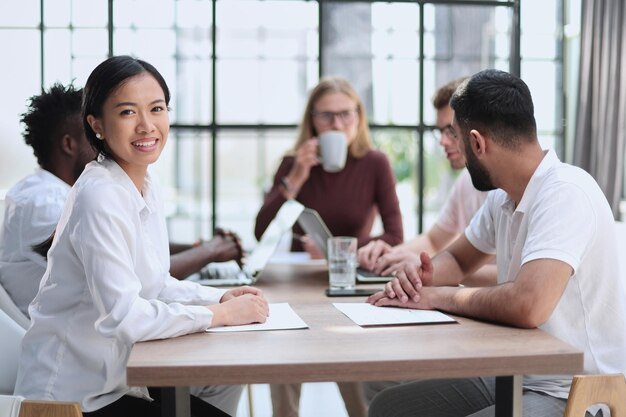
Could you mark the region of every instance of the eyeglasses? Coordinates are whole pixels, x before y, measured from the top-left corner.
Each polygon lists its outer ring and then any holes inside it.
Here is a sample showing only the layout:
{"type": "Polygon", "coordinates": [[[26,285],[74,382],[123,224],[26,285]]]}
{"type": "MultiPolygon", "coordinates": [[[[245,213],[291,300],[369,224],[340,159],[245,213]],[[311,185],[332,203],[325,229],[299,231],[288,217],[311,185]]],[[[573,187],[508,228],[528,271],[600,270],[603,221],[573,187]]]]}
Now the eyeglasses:
{"type": "Polygon", "coordinates": [[[351,109],[338,112],[318,112],[314,111],[310,114],[319,121],[318,122],[324,125],[331,125],[334,121],[335,117],[337,117],[345,124],[349,124],[353,122],[358,112],[357,109],[351,109]]]}
{"type": "Polygon", "coordinates": [[[445,136],[456,141],[457,137],[455,130],[450,123],[442,128],[437,127],[431,131],[436,140],[441,140],[442,137],[445,136]]]}

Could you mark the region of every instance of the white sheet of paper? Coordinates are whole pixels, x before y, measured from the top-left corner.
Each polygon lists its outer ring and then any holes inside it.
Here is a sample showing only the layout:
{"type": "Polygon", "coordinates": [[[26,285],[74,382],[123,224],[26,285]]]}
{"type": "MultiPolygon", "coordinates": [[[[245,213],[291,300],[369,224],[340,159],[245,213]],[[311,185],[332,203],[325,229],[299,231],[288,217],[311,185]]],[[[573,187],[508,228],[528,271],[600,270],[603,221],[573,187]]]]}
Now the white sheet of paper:
{"type": "Polygon", "coordinates": [[[310,255],[306,252],[305,252],[276,251],[268,261],[269,264],[276,264],[299,265],[324,265],[327,261],[324,259],[311,259],[310,255]]]}
{"type": "Polygon", "coordinates": [[[207,332],[232,332],[253,331],[276,330],[297,329],[308,328],[308,326],[295,312],[288,303],[274,303],[269,305],[269,310],[270,314],[265,323],[261,323],[235,326],[226,326],[206,329],[207,332]]]}
{"type": "Polygon", "coordinates": [[[429,310],[423,310],[389,307],[379,307],[366,303],[333,303],[334,306],[357,324],[361,326],[372,326],[402,324],[421,324],[444,323],[455,322],[457,321],[439,311],[429,310]]]}

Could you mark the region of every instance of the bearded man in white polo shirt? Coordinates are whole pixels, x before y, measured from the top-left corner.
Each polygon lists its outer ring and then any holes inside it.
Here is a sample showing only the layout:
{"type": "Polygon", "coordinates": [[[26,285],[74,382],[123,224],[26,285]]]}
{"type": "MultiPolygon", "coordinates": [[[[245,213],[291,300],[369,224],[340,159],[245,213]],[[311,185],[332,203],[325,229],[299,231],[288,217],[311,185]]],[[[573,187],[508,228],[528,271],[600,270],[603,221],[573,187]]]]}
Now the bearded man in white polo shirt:
{"type": "MultiPolygon", "coordinates": [[[[455,113],[453,128],[462,141],[468,169],[475,187],[480,190],[500,189],[491,193],[466,230],[449,248],[432,259],[425,252],[420,255],[421,263],[407,262],[385,289],[369,298],[371,304],[438,310],[523,328],[540,328],[584,352],[584,369],[586,373],[616,373],[626,371],[626,288],[623,277],[618,276],[618,258],[614,218],[605,197],[592,177],[579,168],[560,162],[554,152],[542,150],[537,139],[532,99],[526,83],[514,76],[498,70],[485,70],[476,74],[458,88],[450,101],[455,113]],[[465,277],[497,252],[498,285],[493,287],[458,287],[465,277]]],[[[460,416],[485,417],[494,415],[495,384],[493,378],[470,378],[453,380],[417,381],[390,388],[377,394],[370,407],[370,416],[460,416]]],[[[572,375],[525,375],[523,383],[523,416],[528,417],[562,417],[570,386],[572,375]]]]}

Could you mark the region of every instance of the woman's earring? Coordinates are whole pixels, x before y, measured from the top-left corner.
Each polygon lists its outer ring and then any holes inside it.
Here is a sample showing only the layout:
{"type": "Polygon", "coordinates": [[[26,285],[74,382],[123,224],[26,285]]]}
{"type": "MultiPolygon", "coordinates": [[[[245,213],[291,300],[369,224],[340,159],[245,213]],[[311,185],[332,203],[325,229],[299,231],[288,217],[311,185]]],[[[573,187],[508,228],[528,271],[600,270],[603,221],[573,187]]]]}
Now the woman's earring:
{"type": "Polygon", "coordinates": [[[100,133],[96,133],[95,135],[97,139],[102,140],[104,139],[100,133]]]}

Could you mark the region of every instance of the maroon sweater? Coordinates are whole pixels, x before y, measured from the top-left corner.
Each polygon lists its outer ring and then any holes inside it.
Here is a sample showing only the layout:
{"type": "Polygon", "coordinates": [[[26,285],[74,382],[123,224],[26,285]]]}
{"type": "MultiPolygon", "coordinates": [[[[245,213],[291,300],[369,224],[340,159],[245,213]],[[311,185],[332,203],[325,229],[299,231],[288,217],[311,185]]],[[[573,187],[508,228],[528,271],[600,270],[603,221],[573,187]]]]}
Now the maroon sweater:
{"type": "MultiPolygon", "coordinates": [[[[358,159],[348,155],[344,169],[336,173],[325,172],[320,164],[311,168],[309,177],[295,198],[306,207],[316,209],[334,236],[357,236],[359,247],[374,239],[381,239],[392,245],[397,245],[403,241],[402,221],[398,199],[395,189],[395,178],[386,155],[379,151],[371,150],[363,157],[358,159]],[[381,217],[385,232],[380,236],[369,236],[377,212],[381,217]]],[[[294,157],[285,157],[277,171],[273,184],[256,218],[255,234],[258,240],[285,201],[280,189],[280,180],[289,173],[294,163],[294,157]]],[[[291,250],[302,250],[300,243],[294,239],[291,250]]],[[[302,234],[300,227],[296,224],[293,233],[302,234]]]]}

